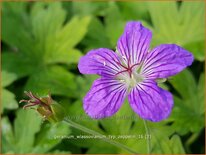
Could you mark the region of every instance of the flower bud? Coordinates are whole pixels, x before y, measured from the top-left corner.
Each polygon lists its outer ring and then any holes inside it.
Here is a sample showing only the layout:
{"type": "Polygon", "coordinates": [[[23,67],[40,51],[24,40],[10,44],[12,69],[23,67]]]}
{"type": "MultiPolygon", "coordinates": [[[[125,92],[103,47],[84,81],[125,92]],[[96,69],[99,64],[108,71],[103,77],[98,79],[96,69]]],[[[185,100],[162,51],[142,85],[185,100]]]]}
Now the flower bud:
{"type": "Polygon", "coordinates": [[[52,99],[50,93],[48,96],[42,97],[38,97],[33,94],[31,93],[33,92],[25,92],[25,94],[31,99],[27,100],[21,100],[20,103],[24,102],[29,104],[27,104],[23,107],[24,109],[33,106],[37,106],[36,110],[42,117],[50,122],[54,123],[57,122],[62,121],[65,115],[65,113],[63,107],[52,99]]]}

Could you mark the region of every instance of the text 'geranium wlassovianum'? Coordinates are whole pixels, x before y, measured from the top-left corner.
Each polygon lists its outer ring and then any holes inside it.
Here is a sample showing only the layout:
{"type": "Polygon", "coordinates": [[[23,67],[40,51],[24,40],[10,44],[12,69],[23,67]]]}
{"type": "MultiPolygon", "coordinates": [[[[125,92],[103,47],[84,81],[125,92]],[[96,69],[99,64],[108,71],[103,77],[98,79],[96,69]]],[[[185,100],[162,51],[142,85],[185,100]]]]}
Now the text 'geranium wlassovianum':
{"type": "Polygon", "coordinates": [[[156,47],[152,50],[149,49],[152,34],[150,30],[146,28],[139,22],[134,22],[132,21],[127,23],[124,32],[117,42],[117,48],[116,53],[109,49],[103,48],[95,49],[90,51],[80,59],[78,66],[79,70],[82,74],[97,74],[102,77],[94,81],[92,87],[83,100],[83,106],[86,113],[93,118],[98,119],[111,116],[118,111],[127,96],[131,107],[141,118],[152,121],[157,122],[167,118],[171,112],[173,105],[173,98],[171,93],[159,87],[156,82],[157,79],[169,77],[178,73],[188,66],[192,64],[194,58],[192,54],[179,46],[174,44],[163,44],[156,47]]]}

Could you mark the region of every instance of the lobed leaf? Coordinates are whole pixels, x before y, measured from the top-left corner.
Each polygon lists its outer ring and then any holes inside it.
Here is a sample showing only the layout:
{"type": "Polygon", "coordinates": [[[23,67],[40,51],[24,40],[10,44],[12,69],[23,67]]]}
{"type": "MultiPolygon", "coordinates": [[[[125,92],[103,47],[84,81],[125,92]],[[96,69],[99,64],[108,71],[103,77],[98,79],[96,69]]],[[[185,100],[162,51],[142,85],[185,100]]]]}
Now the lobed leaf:
{"type": "Polygon", "coordinates": [[[182,98],[176,97],[174,97],[175,101],[175,105],[172,114],[170,118],[171,120],[175,120],[172,126],[177,132],[181,134],[185,134],[189,132],[189,131],[197,133],[198,132],[204,127],[204,80],[203,78],[204,74],[201,74],[200,79],[198,84],[196,83],[192,73],[187,70],[184,70],[184,71],[177,75],[173,77],[170,81],[170,82],[174,87],[180,94],[182,98]]]}
{"type": "Polygon", "coordinates": [[[204,14],[205,14],[204,3],[203,1],[195,2],[182,2],[178,9],[177,3],[174,1],[172,2],[155,2],[147,3],[152,22],[154,28],[153,29],[153,43],[152,41],[153,46],[165,43],[174,43],[180,45],[184,47],[193,53],[196,59],[202,61],[204,60],[204,48],[200,48],[202,49],[199,51],[193,49],[195,48],[199,48],[199,44],[194,44],[195,43],[204,41],[205,32],[204,27],[205,29],[204,14]],[[189,44],[193,44],[193,45],[189,45],[189,44]]]}
{"type": "Polygon", "coordinates": [[[73,82],[75,77],[74,76],[73,74],[69,72],[65,69],[59,66],[55,65],[56,66],[52,66],[45,68],[44,68],[40,71],[39,71],[37,75],[35,74],[32,75],[29,79],[24,89],[32,91],[32,92],[41,94],[42,93],[49,92],[52,94],[58,95],[62,95],[74,97],[76,94],[76,92],[75,92],[77,88],[75,83],[73,82]]]}
{"type": "MultiPolygon", "coordinates": [[[[42,126],[41,131],[37,136],[35,140],[35,144],[36,144],[33,148],[32,153],[36,154],[39,153],[46,153],[48,152],[59,143],[62,141],[62,137],[64,137],[70,134],[70,131],[68,125],[62,122],[55,124],[44,124],[44,126],[42,126]]],[[[54,151],[57,152],[59,151],[54,151]]]]}
{"type": "Polygon", "coordinates": [[[41,118],[39,117],[35,111],[31,110],[20,110],[17,112],[17,116],[14,122],[14,126],[15,144],[15,148],[14,152],[19,153],[29,153],[32,149],[32,147],[34,143],[35,135],[40,129],[41,122],[41,118]],[[35,121],[30,121],[33,120],[34,120],[35,117],[35,121]]]}
{"type": "Polygon", "coordinates": [[[2,77],[1,82],[2,86],[1,91],[2,95],[1,102],[2,103],[1,114],[4,110],[5,109],[14,109],[18,108],[18,104],[16,100],[15,99],[15,95],[11,92],[4,88],[6,87],[10,85],[10,84],[16,80],[17,76],[15,74],[8,72],[4,70],[2,72],[2,77]]]}

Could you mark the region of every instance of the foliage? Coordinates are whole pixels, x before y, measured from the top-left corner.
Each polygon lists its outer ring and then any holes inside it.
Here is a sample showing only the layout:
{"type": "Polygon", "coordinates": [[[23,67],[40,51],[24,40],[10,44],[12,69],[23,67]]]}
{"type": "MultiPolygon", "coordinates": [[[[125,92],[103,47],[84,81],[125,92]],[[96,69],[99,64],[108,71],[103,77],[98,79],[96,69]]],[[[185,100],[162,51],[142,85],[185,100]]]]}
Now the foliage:
{"type": "Polygon", "coordinates": [[[15,95],[11,92],[6,89],[6,87],[10,85],[12,82],[16,80],[16,75],[12,73],[10,73],[6,71],[2,71],[2,81],[1,81],[2,86],[1,93],[2,91],[2,96],[5,96],[2,99],[2,104],[3,102],[1,112],[5,109],[14,109],[18,108],[18,105],[15,99],[15,95]]]}
{"type": "Polygon", "coordinates": [[[2,153],[16,154],[27,153],[59,153],[92,153],[96,154],[101,153],[129,153],[124,149],[107,143],[100,139],[68,139],[65,137],[81,135],[89,135],[81,131],[68,126],[65,122],[54,124],[50,124],[39,117],[34,110],[21,110],[22,104],[18,104],[19,99],[24,98],[23,93],[24,90],[31,91],[40,96],[51,93],[52,97],[64,107],[68,118],[75,122],[104,135],[117,136],[122,135],[126,136],[135,134],[136,138],[115,138],[114,140],[122,144],[139,153],[147,153],[147,140],[145,137],[145,130],[143,121],[130,109],[127,99],[119,112],[112,117],[100,120],[94,120],[88,117],[85,113],[82,106],[82,99],[90,88],[92,83],[97,77],[92,75],[84,76],[80,75],[77,68],[78,59],[91,49],[103,47],[115,49],[117,40],[122,33],[126,22],[132,20],[137,20],[142,21],[143,25],[148,27],[153,31],[152,46],[153,47],[163,43],[174,43],[182,46],[189,51],[193,53],[195,61],[191,67],[168,80],[163,86],[173,93],[175,103],[174,108],[170,117],[164,121],[157,123],[147,122],[151,136],[151,153],[165,154],[204,153],[204,144],[200,137],[204,137],[204,132],[205,124],[204,119],[205,113],[204,109],[205,95],[204,89],[205,81],[204,65],[205,59],[205,20],[204,16],[205,12],[204,3],[200,1],[196,2],[189,1],[177,2],[173,1],[163,2],[116,2],[112,1],[104,2],[74,2],[2,2],[2,77],[1,98],[2,108],[1,112],[2,118],[1,124],[2,130],[2,153]],[[191,145],[198,146],[193,149],[191,145]]]}
{"type": "Polygon", "coordinates": [[[20,110],[17,112],[17,116],[14,122],[14,129],[12,129],[12,127],[7,116],[2,119],[2,141],[4,144],[2,148],[4,153],[29,153],[27,152],[34,153],[45,153],[47,152],[57,144],[60,142],[60,139],[56,139],[54,138],[55,134],[58,135],[64,135],[69,133],[69,130],[66,124],[56,124],[51,126],[50,124],[45,124],[41,128],[41,125],[42,119],[36,115],[38,114],[31,110],[26,111],[24,110],[20,110]],[[31,121],[31,120],[35,120],[36,121],[31,121]],[[37,134],[37,137],[34,135],[37,134]]]}

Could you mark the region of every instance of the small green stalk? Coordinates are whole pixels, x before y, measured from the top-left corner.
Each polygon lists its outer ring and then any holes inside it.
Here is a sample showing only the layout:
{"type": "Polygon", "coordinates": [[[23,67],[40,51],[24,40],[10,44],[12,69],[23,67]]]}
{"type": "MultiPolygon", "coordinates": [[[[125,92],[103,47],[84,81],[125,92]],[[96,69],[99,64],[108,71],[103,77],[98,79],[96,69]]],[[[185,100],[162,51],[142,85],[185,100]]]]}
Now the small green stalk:
{"type": "MultiPolygon", "coordinates": [[[[147,153],[150,154],[151,152],[151,142],[150,138],[147,138],[147,153]]],[[[150,135],[150,131],[148,126],[146,120],[143,120],[146,134],[149,135],[150,135]]]]}

